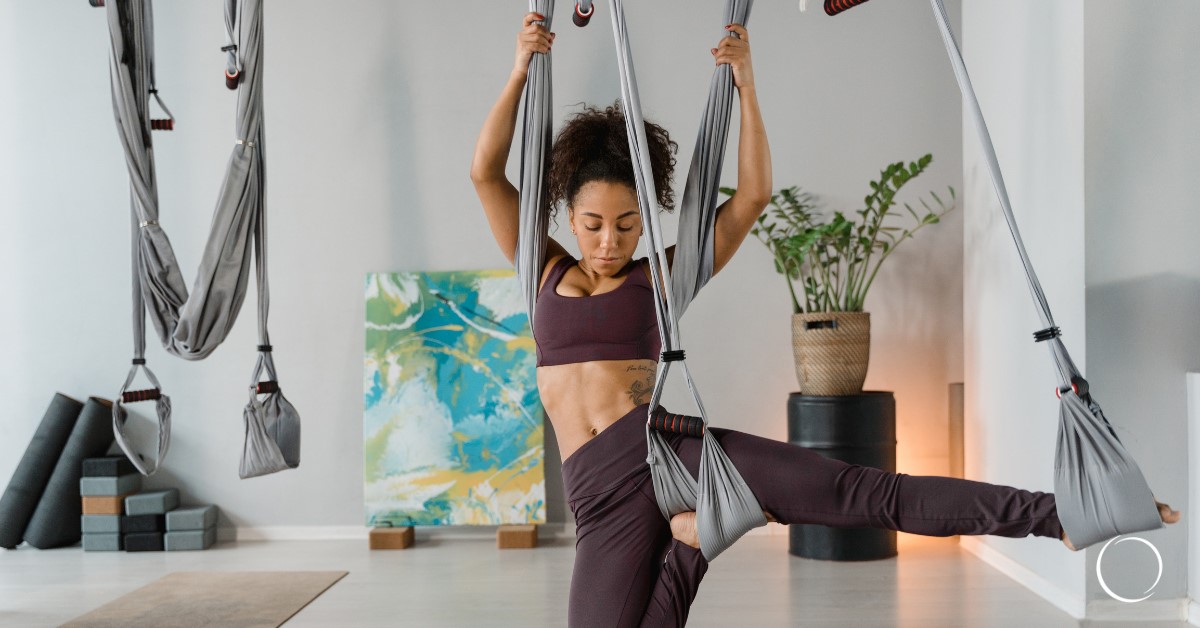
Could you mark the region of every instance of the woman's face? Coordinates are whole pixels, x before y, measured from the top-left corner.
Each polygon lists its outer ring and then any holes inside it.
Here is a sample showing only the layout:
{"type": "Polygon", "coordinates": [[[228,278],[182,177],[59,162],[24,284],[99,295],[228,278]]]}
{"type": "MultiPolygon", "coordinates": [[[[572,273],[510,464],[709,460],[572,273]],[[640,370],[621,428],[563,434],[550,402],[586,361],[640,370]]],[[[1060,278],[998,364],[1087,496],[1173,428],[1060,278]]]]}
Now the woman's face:
{"type": "Polygon", "coordinates": [[[588,268],[601,275],[613,276],[631,260],[643,230],[635,190],[625,184],[599,181],[592,181],[583,185],[575,197],[574,205],[569,210],[571,228],[577,238],[582,257],[588,268]]]}

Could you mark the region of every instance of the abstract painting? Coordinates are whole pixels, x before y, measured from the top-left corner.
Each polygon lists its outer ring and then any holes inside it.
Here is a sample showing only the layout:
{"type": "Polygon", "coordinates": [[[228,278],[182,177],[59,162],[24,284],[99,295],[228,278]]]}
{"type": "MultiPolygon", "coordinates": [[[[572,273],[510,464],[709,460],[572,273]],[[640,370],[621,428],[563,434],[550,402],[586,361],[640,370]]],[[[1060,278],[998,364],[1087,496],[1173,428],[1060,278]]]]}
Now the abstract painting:
{"type": "Polygon", "coordinates": [[[545,504],[543,412],[536,385],[535,350],[519,284],[512,270],[449,272],[372,273],[366,277],[364,440],[366,525],[481,525],[545,523],[545,504]]]}

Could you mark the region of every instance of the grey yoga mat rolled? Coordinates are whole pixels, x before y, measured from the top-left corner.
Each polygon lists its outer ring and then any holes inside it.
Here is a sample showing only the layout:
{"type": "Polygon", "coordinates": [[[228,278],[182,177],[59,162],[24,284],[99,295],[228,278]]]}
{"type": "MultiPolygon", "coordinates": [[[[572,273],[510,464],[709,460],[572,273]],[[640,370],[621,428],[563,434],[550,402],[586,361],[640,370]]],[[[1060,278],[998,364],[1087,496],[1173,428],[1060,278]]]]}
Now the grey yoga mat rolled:
{"type": "Polygon", "coordinates": [[[44,549],[71,545],[81,541],[81,519],[82,513],[80,487],[83,460],[104,455],[114,442],[112,426],[112,401],[91,396],[84,406],[25,531],[24,538],[33,547],[44,549]]]}
{"type": "Polygon", "coordinates": [[[0,547],[11,549],[20,544],[25,530],[35,510],[63,449],[82,410],[83,404],[58,392],[50,403],[41,422],[14,473],[0,501],[0,547]]]}

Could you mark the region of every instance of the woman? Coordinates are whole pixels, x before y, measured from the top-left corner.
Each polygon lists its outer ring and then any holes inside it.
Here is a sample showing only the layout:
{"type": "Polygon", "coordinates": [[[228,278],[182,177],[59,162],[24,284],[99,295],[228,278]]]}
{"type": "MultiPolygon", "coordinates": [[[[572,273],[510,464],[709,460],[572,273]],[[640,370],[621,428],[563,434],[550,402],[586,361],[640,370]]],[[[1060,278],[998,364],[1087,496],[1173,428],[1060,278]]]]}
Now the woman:
{"type": "MultiPolygon", "coordinates": [[[[700,553],[694,513],[683,513],[666,522],[658,510],[647,464],[644,427],[660,349],[648,263],[633,258],[642,230],[623,116],[616,106],[602,110],[587,108],[568,122],[556,139],[551,154],[549,193],[551,205],[566,204],[568,223],[582,254],[577,261],[553,238],[549,242],[536,305],[537,380],[542,402],[555,431],[562,456],[564,484],[577,527],[577,550],[569,602],[569,626],[682,625],[708,564],[700,553]]],[[[1067,540],[1058,521],[1053,495],[951,478],[906,476],[827,459],[805,448],[714,427],[714,434],[772,521],[851,527],[880,527],[925,535],[990,534],[1019,537],[1031,534],[1067,540]]],[[[719,207],[714,238],[714,276],[728,262],[768,203],[772,187],[769,149],[757,102],[747,30],[738,24],[726,27],[739,37],[724,37],[712,52],[715,64],[729,63],[739,96],[740,128],[737,193],[719,207]]],[[[511,263],[517,247],[519,194],[504,174],[530,57],[549,52],[555,39],[530,12],[519,35],[513,72],[486,120],[477,144],[471,175],[497,243],[511,263]]],[[[674,201],[671,189],[675,145],[661,127],[646,123],[658,203],[669,210],[674,201]]],[[[668,442],[695,476],[700,460],[700,440],[671,434],[668,442]]]]}

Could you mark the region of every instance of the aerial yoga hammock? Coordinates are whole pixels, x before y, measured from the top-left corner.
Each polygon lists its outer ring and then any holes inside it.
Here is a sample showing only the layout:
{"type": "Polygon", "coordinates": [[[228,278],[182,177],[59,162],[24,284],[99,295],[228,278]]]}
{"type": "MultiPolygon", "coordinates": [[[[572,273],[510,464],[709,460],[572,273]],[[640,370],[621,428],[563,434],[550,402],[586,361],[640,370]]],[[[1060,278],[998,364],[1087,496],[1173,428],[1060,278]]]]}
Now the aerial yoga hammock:
{"type": "Polygon", "coordinates": [[[299,466],[301,419],[279,389],[267,327],[269,298],[266,263],[265,171],[262,93],[262,60],[263,24],[261,0],[225,0],[227,46],[226,86],[237,91],[234,144],[195,283],[190,297],[167,235],[159,224],[159,206],[151,130],[171,130],[175,122],[156,90],[151,0],[108,0],[107,13],[111,42],[110,74],[115,117],[130,176],[132,221],[134,361],[113,408],[113,430],[119,446],[142,474],[151,475],[161,466],[169,447],[171,404],[145,360],[145,319],[147,310],[166,351],[189,361],[206,358],[228,336],[244,299],[250,272],[250,250],[253,242],[258,300],[258,356],[249,387],[249,401],[244,411],[245,444],[238,474],[245,479],[299,466]],[[124,403],[155,400],[158,419],[157,459],[149,464],[140,457],[126,437],[124,403]],[[146,390],[128,390],[140,367],[154,388],[146,390]],[[150,119],[149,96],[153,96],[169,118],[150,119]]]}
{"type": "MultiPolygon", "coordinates": [[[[968,112],[977,131],[991,178],[1008,226],[1027,276],[1028,282],[1043,328],[1034,334],[1035,342],[1047,342],[1059,376],[1058,394],[1060,406],[1056,451],[1054,489],[1059,520],[1077,550],[1119,535],[1162,528],[1163,524],[1151,492],[1139,468],[1119,439],[1092,395],[1088,383],[1072,360],[1060,337],[1046,298],[1020,236],[990,135],[947,16],[942,0],[929,0],[968,112]]],[[[832,16],[868,0],[825,0],[825,11],[832,16]]]]}
{"type": "MultiPolygon", "coordinates": [[[[659,509],[667,519],[683,512],[696,511],[701,553],[709,562],[747,532],[768,522],[753,493],[706,427],[709,420],[685,362],[678,322],[688,305],[712,276],[714,231],[719,180],[729,126],[734,88],[729,65],[718,66],[714,73],[682,199],[673,268],[669,268],[655,201],[657,197],[621,0],[611,0],[611,12],[626,123],[640,213],[652,254],[648,256],[652,277],[661,277],[670,288],[665,293],[659,281],[652,281],[662,353],[647,418],[648,461],[659,509]],[[679,362],[700,417],[668,416],[657,407],[672,362],[679,362]],[[703,442],[698,482],[659,433],[660,429],[685,433],[702,433],[703,442]]],[[[550,54],[534,54],[530,62],[525,91],[520,186],[520,225],[515,266],[524,294],[531,325],[535,327],[534,306],[546,252],[550,208],[545,199],[552,120],[550,54]]],[[[726,0],[722,24],[746,24],[753,0],[726,0]]],[[[545,17],[544,26],[549,30],[553,16],[553,0],[530,0],[530,10],[545,17]]],[[[573,21],[582,27],[594,13],[592,0],[578,0],[573,21]]]]}

